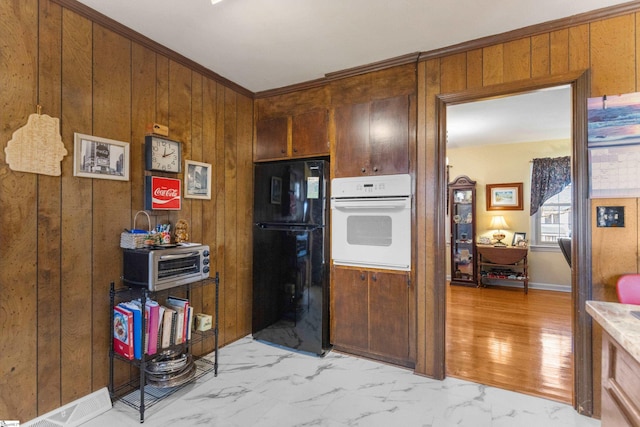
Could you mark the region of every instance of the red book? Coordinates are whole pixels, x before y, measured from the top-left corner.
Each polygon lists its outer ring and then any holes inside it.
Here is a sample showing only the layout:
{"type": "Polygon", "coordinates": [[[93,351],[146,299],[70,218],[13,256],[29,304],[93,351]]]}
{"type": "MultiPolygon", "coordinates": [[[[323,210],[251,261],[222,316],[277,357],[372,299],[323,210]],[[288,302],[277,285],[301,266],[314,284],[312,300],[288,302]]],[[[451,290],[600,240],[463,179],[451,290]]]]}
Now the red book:
{"type": "Polygon", "coordinates": [[[113,342],[114,351],[117,353],[130,360],[134,358],[133,331],[133,313],[119,306],[114,306],[114,319],[113,342]]]}

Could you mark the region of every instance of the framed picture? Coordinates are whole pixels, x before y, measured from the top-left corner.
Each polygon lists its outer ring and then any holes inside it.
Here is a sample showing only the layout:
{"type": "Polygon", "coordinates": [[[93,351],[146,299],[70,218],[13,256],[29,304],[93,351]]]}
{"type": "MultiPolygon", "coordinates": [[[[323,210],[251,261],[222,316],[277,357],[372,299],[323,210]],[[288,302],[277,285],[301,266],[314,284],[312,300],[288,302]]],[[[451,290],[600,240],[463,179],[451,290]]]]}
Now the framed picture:
{"type": "Polygon", "coordinates": [[[74,133],[74,176],[82,177],[129,181],[129,170],[130,154],[129,143],[88,135],[78,133],[74,133]]]}
{"type": "Polygon", "coordinates": [[[597,227],[625,227],[624,210],[624,206],[597,206],[596,210],[597,212],[597,227]]]}
{"type": "Polygon", "coordinates": [[[513,238],[512,242],[512,246],[521,246],[520,242],[526,242],[526,233],[524,232],[515,232],[513,238]]]}
{"type": "Polygon", "coordinates": [[[211,190],[212,168],[211,164],[193,161],[189,160],[185,160],[184,194],[184,198],[207,199],[211,200],[211,190]]]}
{"type": "Polygon", "coordinates": [[[523,183],[507,183],[505,184],[486,184],[486,208],[488,211],[495,210],[523,210],[523,201],[522,199],[523,183]]]}
{"type": "Polygon", "coordinates": [[[282,194],[282,179],[279,177],[271,177],[271,195],[270,200],[271,204],[281,204],[282,194]]]}

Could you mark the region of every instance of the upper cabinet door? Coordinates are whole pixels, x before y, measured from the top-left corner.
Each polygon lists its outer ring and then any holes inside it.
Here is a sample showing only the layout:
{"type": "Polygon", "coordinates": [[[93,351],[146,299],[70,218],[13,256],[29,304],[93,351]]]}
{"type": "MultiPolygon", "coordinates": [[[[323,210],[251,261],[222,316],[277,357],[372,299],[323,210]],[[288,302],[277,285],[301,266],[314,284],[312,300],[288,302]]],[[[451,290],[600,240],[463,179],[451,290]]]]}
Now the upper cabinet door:
{"type": "Polygon", "coordinates": [[[409,173],[409,96],[399,96],[372,102],[370,120],[370,150],[371,174],[390,174],[409,173]]]}
{"type": "Polygon", "coordinates": [[[367,175],[369,168],[369,103],[364,104],[344,105],[335,109],[335,158],[333,159],[335,166],[335,177],[343,177],[367,175]]]}
{"type": "Polygon", "coordinates": [[[368,103],[341,106],[335,109],[335,156],[333,160],[335,164],[335,177],[341,177],[409,173],[409,130],[410,126],[409,99],[407,95],[373,101],[368,103]]]}
{"type": "Polygon", "coordinates": [[[262,160],[283,158],[287,156],[288,132],[288,117],[279,117],[268,119],[258,120],[256,124],[256,135],[255,160],[262,160]]]}
{"type": "Polygon", "coordinates": [[[304,156],[303,157],[318,155],[329,155],[329,144],[327,126],[327,120],[328,112],[324,109],[320,109],[292,116],[292,142],[293,148],[292,157],[304,156]]]}

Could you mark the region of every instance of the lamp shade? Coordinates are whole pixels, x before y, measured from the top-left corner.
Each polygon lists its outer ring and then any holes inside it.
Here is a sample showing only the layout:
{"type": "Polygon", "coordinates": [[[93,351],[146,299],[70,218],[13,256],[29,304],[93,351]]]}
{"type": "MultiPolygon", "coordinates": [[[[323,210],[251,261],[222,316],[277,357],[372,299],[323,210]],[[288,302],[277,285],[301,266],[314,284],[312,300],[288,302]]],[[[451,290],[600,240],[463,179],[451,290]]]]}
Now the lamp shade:
{"type": "Polygon", "coordinates": [[[492,217],[489,228],[491,229],[498,230],[502,230],[507,229],[509,228],[503,216],[499,215],[492,217]]]}

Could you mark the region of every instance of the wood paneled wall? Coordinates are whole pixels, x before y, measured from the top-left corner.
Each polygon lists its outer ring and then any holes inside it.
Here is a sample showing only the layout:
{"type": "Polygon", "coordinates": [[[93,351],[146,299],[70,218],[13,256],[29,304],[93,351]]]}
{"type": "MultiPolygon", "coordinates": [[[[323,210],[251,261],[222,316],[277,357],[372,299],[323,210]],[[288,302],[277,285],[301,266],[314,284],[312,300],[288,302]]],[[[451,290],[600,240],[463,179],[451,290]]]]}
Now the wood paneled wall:
{"type": "MultiPolygon", "coordinates": [[[[531,35],[445,56],[426,58],[418,64],[418,126],[417,193],[418,207],[417,222],[418,256],[417,272],[418,290],[418,358],[415,371],[432,376],[439,369],[433,349],[439,333],[434,321],[442,303],[433,274],[440,268],[432,262],[439,249],[437,240],[438,232],[434,227],[439,213],[432,210],[439,200],[440,172],[438,168],[437,132],[438,126],[437,95],[458,92],[514,82],[554,76],[574,71],[590,70],[590,97],[640,91],[640,52],[637,47],[640,39],[640,14],[627,13],[622,15],[546,32],[538,32],[531,35]]],[[[592,223],[592,292],[594,299],[615,301],[614,283],[619,275],[628,272],[639,272],[638,252],[639,244],[637,199],[592,201],[594,205],[627,205],[626,225],[623,230],[599,229],[592,223]]],[[[600,362],[601,356],[600,335],[594,330],[592,346],[594,362],[594,397],[593,408],[595,415],[599,416],[600,362]]]]}
{"type": "MultiPolygon", "coordinates": [[[[147,123],[155,122],[169,125],[170,137],[184,142],[184,157],[213,164],[213,198],[209,201],[185,199],[182,212],[154,215],[154,222],[189,220],[192,240],[210,244],[214,257],[214,270],[221,271],[221,340],[225,344],[251,332],[251,230],[253,101],[245,92],[210,75],[99,24],[50,0],[0,0],[0,140],[4,145],[40,103],[45,114],[60,118],[62,137],[69,154],[63,161],[61,178],[10,171],[0,152],[0,327],[3,333],[0,348],[0,416],[27,421],[108,384],[108,285],[121,275],[120,230],[132,226],[134,213],[143,208],[143,137],[147,123]],[[73,177],[73,132],[84,133],[131,142],[131,181],[123,182],[73,177]]],[[[514,38],[510,33],[498,40],[449,54],[427,55],[419,62],[416,89],[414,64],[341,79],[331,79],[315,88],[257,99],[255,117],[261,118],[407,93],[417,93],[417,147],[411,158],[417,185],[416,245],[417,341],[416,373],[432,375],[438,367],[433,343],[439,339],[436,321],[445,299],[434,287],[434,273],[445,267],[435,264],[439,232],[433,226],[443,213],[435,209],[442,188],[436,145],[438,118],[436,107],[437,95],[590,69],[590,96],[639,91],[640,17],[632,4],[620,15],[548,31],[539,26],[514,38]]],[[[604,204],[628,206],[625,230],[598,229],[592,223],[593,299],[613,300],[615,281],[620,274],[639,271],[638,199],[593,201],[593,206],[604,204]]],[[[599,412],[600,335],[593,335],[595,412],[599,412]]],[[[205,288],[194,293],[195,303],[210,312],[214,302],[213,292],[205,288]]],[[[212,345],[205,343],[199,351],[208,352],[212,345]]]]}
{"type": "MultiPolygon", "coordinates": [[[[183,142],[183,158],[212,163],[212,200],[184,199],[181,212],[151,211],[153,224],[185,218],[190,225],[191,240],[211,245],[213,257],[212,271],[220,271],[220,337],[222,345],[251,333],[251,237],[253,98],[49,0],[0,0],[0,140],[4,145],[40,103],[43,114],[60,118],[61,136],[69,154],[62,160],[62,176],[56,177],[11,171],[0,151],[0,328],[2,335],[0,342],[0,418],[27,421],[103,387],[108,384],[109,312],[109,282],[120,282],[122,257],[118,242],[121,230],[132,227],[135,212],[144,208],[144,137],[147,124],[155,122],[169,126],[171,138],[183,142]],[[129,182],[73,177],[73,135],[75,131],[130,143],[131,166],[129,182]]],[[[192,300],[205,311],[212,313],[216,295],[211,287],[195,291],[192,300]]],[[[202,344],[197,351],[209,352],[213,341],[202,344]]]]}

